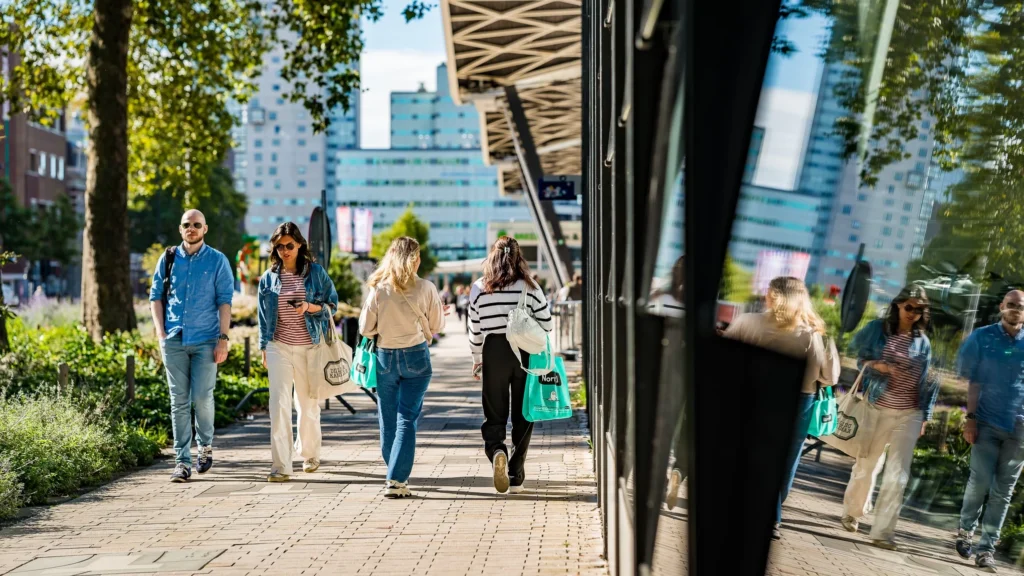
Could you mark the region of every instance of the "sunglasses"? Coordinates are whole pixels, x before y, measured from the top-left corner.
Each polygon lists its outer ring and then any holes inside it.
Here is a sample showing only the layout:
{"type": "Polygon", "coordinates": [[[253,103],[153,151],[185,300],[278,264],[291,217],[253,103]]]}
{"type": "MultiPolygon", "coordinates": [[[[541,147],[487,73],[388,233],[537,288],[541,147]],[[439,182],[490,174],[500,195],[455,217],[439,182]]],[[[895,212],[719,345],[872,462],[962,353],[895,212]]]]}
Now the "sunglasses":
{"type": "Polygon", "coordinates": [[[197,229],[197,230],[203,228],[204,224],[200,222],[194,222],[190,223],[188,222],[184,222],[179,225],[183,230],[187,230],[191,227],[197,229]]]}
{"type": "Polygon", "coordinates": [[[923,315],[928,308],[924,306],[920,306],[916,307],[908,303],[903,306],[904,311],[911,314],[923,315]]]}
{"type": "Polygon", "coordinates": [[[280,244],[276,245],[275,249],[279,251],[283,251],[282,250],[290,252],[296,248],[296,244],[292,243],[286,244],[280,244]]]}
{"type": "Polygon", "coordinates": [[[1024,310],[1024,304],[1015,302],[1008,302],[1004,305],[1007,310],[1021,311],[1024,310]]]}

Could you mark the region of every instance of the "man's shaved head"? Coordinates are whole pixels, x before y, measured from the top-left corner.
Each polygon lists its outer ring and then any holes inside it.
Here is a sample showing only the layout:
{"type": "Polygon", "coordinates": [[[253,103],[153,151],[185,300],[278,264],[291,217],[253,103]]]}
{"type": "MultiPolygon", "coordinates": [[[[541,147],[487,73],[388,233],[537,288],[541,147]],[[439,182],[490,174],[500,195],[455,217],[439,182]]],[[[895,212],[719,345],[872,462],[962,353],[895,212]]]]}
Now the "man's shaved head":
{"type": "Polygon", "coordinates": [[[191,222],[200,222],[206,225],[206,219],[202,212],[196,209],[192,209],[185,212],[181,220],[182,223],[191,222]]]}

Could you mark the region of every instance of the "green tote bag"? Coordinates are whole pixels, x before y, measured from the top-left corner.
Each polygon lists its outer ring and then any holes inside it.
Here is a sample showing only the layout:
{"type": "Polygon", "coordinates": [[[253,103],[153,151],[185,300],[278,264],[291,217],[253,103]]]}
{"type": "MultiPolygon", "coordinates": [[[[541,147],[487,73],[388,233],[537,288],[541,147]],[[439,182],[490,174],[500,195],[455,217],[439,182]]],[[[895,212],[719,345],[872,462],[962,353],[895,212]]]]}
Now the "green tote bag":
{"type": "Polygon", "coordinates": [[[376,339],[362,337],[361,342],[354,352],[351,367],[351,380],[363,388],[369,390],[373,390],[377,387],[376,366],[376,339]]]}
{"type": "MultiPolygon", "coordinates": [[[[523,415],[529,421],[533,422],[562,419],[572,417],[569,388],[562,357],[554,356],[554,369],[544,375],[528,374],[526,384],[523,405],[523,415]]],[[[549,368],[551,363],[548,355],[552,354],[549,347],[547,351],[530,356],[530,368],[541,372],[549,368]]]]}
{"type": "Polygon", "coordinates": [[[830,435],[836,431],[838,424],[838,409],[837,402],[834,396],[833,387],[823,387],[818,390],[812,409],[812,415],[809,425],[808,434],[812,436],[819,437],[830,435]]]}

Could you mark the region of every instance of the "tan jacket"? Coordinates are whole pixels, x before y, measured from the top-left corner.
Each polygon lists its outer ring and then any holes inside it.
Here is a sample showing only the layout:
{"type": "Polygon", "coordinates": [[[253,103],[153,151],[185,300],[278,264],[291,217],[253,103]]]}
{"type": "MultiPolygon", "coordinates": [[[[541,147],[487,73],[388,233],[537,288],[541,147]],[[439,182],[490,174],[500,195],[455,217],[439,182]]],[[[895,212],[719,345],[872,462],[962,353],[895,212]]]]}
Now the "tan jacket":
{"type": "Polygon", "coordinates": [[[751,344],[767,348],[793,357],[806,358],[807,364],[801,391],[806,394],[813,394],[817,392],[818,381],[823,386],[832,386],[837,383],[841,368],[839,355],[833,341],[809,330],[791,331],[780,328],[769,311],[764,313],[749,313],[740,315],[726,330],[725,336],[751,344]]]}
{"type": "Polygon", "coordinates": [[[378,335],[378,347],[388,349],[401,349],[413,347],[426,341],[420,318],[421,313],[425,318],[432,334],[438,334],[444,329],[445,321],[443,309],[437,289],[430,281],[417,278],[415,285],[409,288],[404,296],[387,285],[371,289],[363,305],[359,322],[359,328],[362,335],[371,338],[378,335]],[[418,312],[413,310],[409,304],[418,308],[418,312]]]}

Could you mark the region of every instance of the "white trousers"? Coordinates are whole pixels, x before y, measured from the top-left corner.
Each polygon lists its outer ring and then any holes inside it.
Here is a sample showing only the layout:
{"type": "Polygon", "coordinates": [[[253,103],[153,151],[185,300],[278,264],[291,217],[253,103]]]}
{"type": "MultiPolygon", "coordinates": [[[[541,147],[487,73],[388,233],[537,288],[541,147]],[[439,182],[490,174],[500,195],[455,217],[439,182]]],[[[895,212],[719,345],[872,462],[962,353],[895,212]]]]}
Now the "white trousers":
{"type": "Polygon", "coordinates": [[[272,470],[291,476],[293,468],[292,464],[295,454],[300,455],[303,460],[320,457],[322,440],[319,402],[309,396],[309,379],[307,375],[307,356],[312,353],[312,346],[293,346],[274,341],[267,346],[267,364],[269,380],[269,411],[271,423],[271,446],[272,470]],[[293,444],[292,413],[293,395],[298,418],[298,433],[293,444]]]}
{"type": "Polygon", "coordinates": [[[856,460],[844,497],[844,515],[859,519],[866,515],[871,508],[870,502],[883,459],[885,463],[880,492],[874,507],[875,517],[870,535],[870,539],[892,541],[895,534],[895,529],[903,502],[903,495],[909,480],[914,448],[919,437],[923,419],[921,409],[901,410],[875,407],[875,426],[871,440],[856,460]]]}

